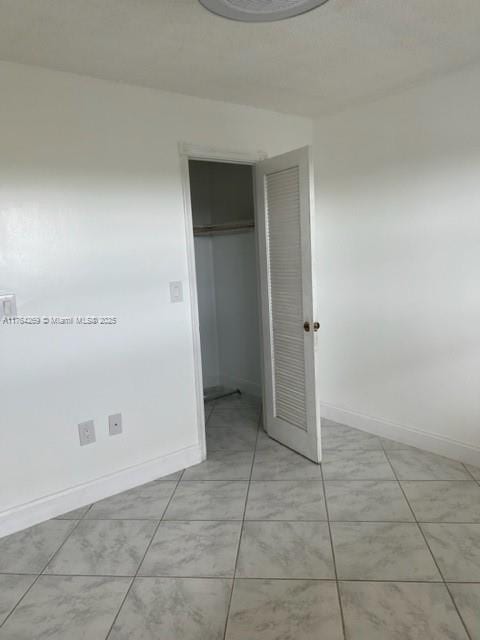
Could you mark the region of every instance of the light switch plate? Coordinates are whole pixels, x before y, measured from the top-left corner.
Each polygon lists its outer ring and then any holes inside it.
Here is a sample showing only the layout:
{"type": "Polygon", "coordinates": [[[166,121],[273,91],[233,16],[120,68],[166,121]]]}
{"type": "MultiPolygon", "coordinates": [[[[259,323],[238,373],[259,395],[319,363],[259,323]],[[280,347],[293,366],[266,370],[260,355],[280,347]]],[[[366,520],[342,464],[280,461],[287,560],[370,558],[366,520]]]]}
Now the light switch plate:
{"type": "Polygon", "coordinates": [[[83,446],[97,442],[96,441],[95,428],[93,419],[79,424],[78,426],[80,445],[83,446]]]}
{"type": "Polygon", "coordinates": [[[108,419],[109,423],[109,434],[110,436],[121,434],[123,430],[122,427],[122,415],[120,413],[116,414],[110,415],[108,419]]]}
{"type": "Polygon", "coordinates": [[[181,281],[170,282],[170,299],[172,303],[177,303],[183,301],[183,286],[181,281]]]}
{"type": "Polygon", "coordinates": [[[16,298],[15,294],[11,293],[0,293],[0,318],[5,317],[16,317],[17,313],[16,304],[16,298]]]}

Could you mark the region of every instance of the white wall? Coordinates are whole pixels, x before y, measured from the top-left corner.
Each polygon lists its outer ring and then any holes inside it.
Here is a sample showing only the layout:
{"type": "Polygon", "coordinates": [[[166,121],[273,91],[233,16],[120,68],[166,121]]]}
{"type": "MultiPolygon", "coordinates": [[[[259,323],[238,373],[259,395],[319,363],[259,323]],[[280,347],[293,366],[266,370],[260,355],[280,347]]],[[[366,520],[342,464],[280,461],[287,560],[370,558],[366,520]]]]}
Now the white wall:
{"type": "Polygon", "coordinates": [[[257,283],[256,250],[255,235],[253,231],[242,233],[220,235],[213,238],[213,250],[215,270],[215,292],[216,298],[220,380],[224,386],[238,388],[243,392],[261,396],[261,358],[259,332],[259,312],[257,283]]]}
{"type": "Polygon", "coordinates": [[[202,370],[204,388],[219,386],[221,382],[217,312],[213,243],[214,239],[208,236],[199,236],[194,238],[197,287],[197,294],[201,338],[202,370]]]}
{"type": "Polygon", "coordinates": [[[259,332],[259,315],[255,235],[253,231],[213,236],[195,236],[195,255],[197,279],[198,302],[202,353],[202,368],[204,388],[220,385],[227,387],[239,388],[242,392],[261,396],[261,358],[259,332]]]}
{"type": "MultiPolygon", "coordinates": [[[[197,296],[200,328],[201,333],[202,370],[204,387],[216,386],[220,384],[219,355],[214,267],[214,262],[212,238],[208,236],[195,236],[194,241],[197,285],[197,296]]],[[[212,223],[212,172],[210,163],[194,161],[189,163],[189,175],[193,225],[204,225],[212,223]]]]}
{"type": "Polygon", "coordinates": [[[325,415],[351,424],[384,433],[457,457],[480,463],[480,137],[479,116],[480,94],[480,67],[474,67],[423,87],[316,122],[315,133],[320,303],[322,363],[321,392],[325,415]]]}
{"type": "Polygon", "coordinates": [[[104,492],[114,492],[140,480],[133,467],[153,461],[149,473],[170,453],[190,451],[192,461],[199,453],[194,396],[191,314],[187,285],[184,304],[169,304],[168,281],[187,279],[187,262],[181,178],[177,144],[181,141],[251,153],[261,149],[273,155],[311,142],[311,124],[308,120],[247,108],[115,84],[2,62],[0,66],[0,287],[17,293],[19,315],[107,314],[119,317],[116,327],[0,327],[1,388],[0,511],[4,532],[34,519],[32,506],[45,503],[44,516],[59,512],[61,495],[69,496],[60,506],[67,508],[92,499],[95,485],[108,475],[128,470],[104,492]],[[80,449],[75,425],[86,419],[96,419],[97,443],[80,449]],[[122,411],[125,434],[114,438],[106,437],[107,414],[122,411]]]}

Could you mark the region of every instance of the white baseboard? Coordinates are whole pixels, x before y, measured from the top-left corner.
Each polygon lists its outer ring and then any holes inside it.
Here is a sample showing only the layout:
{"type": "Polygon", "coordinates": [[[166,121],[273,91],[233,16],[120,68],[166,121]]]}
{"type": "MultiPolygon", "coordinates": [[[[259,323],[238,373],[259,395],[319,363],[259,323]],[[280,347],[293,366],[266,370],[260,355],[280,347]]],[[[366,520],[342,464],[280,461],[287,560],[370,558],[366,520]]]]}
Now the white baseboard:
{"type": "Polygon", "coordinates": [[[472,465],[480,467],[480,447],[464,443],[447,437],[411,427],[368,416],[354,411],[337,407],[327,403],[321,403],[321,417],[389,439],[472,465]]]}
{"type": "Polygon", "coordinates": [[[201,462],[203,458],[201,447],[197,444],[169,454],[122,470],[80,485],[75,486],[54,494],[43,497],[28,503],[17,506],[0,513],[0,538],[13,533],[97,501],[136,487],[201,462]]]}

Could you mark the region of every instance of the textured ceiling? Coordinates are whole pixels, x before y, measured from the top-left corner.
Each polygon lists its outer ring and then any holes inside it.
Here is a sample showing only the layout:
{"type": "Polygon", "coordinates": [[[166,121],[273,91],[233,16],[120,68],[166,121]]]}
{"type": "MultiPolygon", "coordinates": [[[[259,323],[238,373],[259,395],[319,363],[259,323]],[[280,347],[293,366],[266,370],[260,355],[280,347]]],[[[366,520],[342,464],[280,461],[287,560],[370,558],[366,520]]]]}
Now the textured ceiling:
{"type": "Polygon", "coordinates": [[[383,96],[424,80],[453,70],[480,59],[480,0],[331,0],[318,9],[290,20],[265,24],[247,24],[225,20],[209,13],[195,0],[0,0],[0,59],[24,63],[204,97],[310,116],[320,115],[383,96]]]}

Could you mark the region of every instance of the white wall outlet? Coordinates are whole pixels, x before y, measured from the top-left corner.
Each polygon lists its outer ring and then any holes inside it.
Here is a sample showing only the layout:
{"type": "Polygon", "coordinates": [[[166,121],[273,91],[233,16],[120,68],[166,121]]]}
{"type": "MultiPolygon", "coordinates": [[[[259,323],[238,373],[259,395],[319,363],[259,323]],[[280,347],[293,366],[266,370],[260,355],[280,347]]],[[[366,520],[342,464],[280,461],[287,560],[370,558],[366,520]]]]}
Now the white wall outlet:
{"type": "Polygon", "coordinates": [[[183,301],[183,286],[181,281],[170,282],[170,299],[172,303],[177,303],[183,301]]]}
{"type": "Polygon", "coordinates": [[[93,419],[79,424],[78,426],[80,445],[83,446],[97,442],[96,441],[95,428],[93,419]]]}
{"type": "Polygon", "coordinates": [[[121,434],[123,430],[122,427],[122,416],[119,412],[118,414],[114,414],[109,416],[108,420],[109,424],[109,435],[111,436],[121,434]]]}

